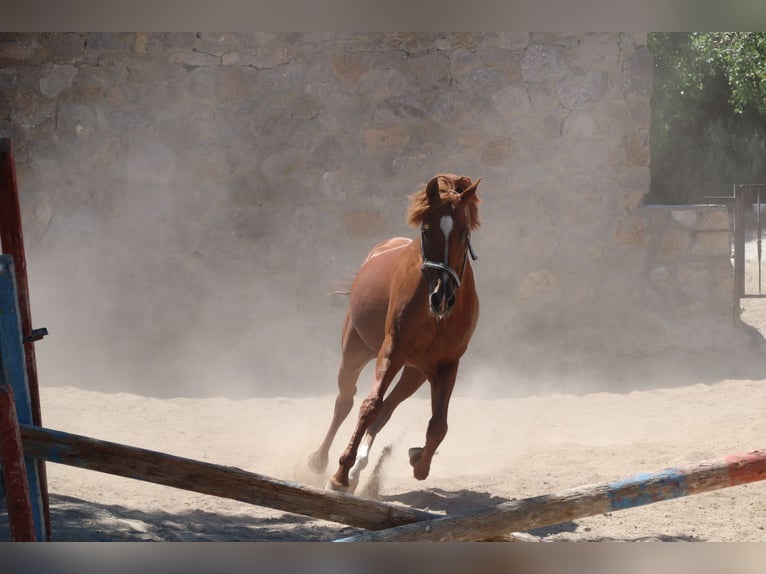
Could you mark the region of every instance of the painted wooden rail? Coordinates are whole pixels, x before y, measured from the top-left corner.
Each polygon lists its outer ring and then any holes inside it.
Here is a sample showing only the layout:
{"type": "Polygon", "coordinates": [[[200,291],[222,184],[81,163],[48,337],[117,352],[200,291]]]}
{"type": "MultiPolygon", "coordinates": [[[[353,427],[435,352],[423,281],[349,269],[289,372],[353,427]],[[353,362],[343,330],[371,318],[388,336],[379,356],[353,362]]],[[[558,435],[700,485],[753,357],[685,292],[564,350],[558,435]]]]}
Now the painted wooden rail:
{"type": "MultiPolygon", "coordinates": [[[[0,343],[3,347],[3,354],[17,354],[16,348],[19,342],[24,362],[25,378],[16,377],[3,381],[15,389],[16,401],[28,401],[29,408],[16,409],[19,420],[40,426],[42,422],[34,342],[41,337],[46,329],[33,329],[32,324],[25,250],[24,245],[20,205],[12,143],[9,138],[0,138],[0,252],[11,258],[13,281],[15,305],[14,314],[18,315],[20,342],[4,337],[0,343]]],[[[51,532],[46,470],[43,462],[38,460],[36,469],[30,469],[28,475],[38,540],[49,540],[51,532]],[[39,501],[40,509],[35,508],[39,501]]],[[[0,312],[9,313],[11,302],[7,300],[0,304],[3,308],[0,312]]],[[[18,336],[15,328],[10,331],[13,337],[18,336]]],[[[15,320],[9,316],[4,321],[15,320]]],[[[6,284],[2,289],[11,288],[6,284]]]]}
{"type": "MultiPolygon", "coordinates": [[[[18,423],[32,424],[34,420],[32,403],[25,364],[25,355],[22,343],[22,334],[15,278],[13,257],[3,254],[0,257],[0,384],[7,385],[13,390],[8,399],[13,396],[14,406],[13,411],[7,408],[0,414],[10,429],[17,424],[8,420],[12,416],[17,417],[18,423]]],[[[40,469],[45,467],[42,462],[26,457],[25,462],[27,480],[29,484],[28,497],[20,495],[19,491],[7,493],[9,508],[20,508],[23,498],[31,504],[31,512],[33,516],[36,539],[41,541],[49,539],[48,516],[46,511],[47,490],[40,469]],[[12,495],[16,500],[9,500],[12,495]]],[[[10,452],[10,464],[14,464],[12,437],[5,434],[3,452],[10,452]]],[[[24,525],[20,523],[18,531],[23,531],[24,525]]]]}
{"type": "Polygon", "coordinates": [[[22,443],[15,406],[15,400],[12,388],[7,384],[0,384],[0,460],[6,496],[8,516],[12,539],[16,541],[31,542],[38,540],[36,532],[22,443]]]}
{"type": "Polygon", "coordinates": [[[20,424],[22,443],[26,457],[93,470],[234,500],[372,530],[392,527],[417,521],[435,518],[440,515],[394,504],[366,499],[347,494],[275,479],[236,468],[208,463],[158,452],[29,425],[20,424]]]}
{"type": "Polygon", "coordinates": [[[702,493],[766,479],[766,450],[759,450],[676,468],[672,468],[656,473],[639,474],[627,479],[584,486],[557,493],[507,502],[490,509],[463,515],[443,517],[338,540],[345,542],[398,541],[473,541],[490,539],[511,532],[543,527],[589,516],[627,509],[680,497],[702,493]]]}

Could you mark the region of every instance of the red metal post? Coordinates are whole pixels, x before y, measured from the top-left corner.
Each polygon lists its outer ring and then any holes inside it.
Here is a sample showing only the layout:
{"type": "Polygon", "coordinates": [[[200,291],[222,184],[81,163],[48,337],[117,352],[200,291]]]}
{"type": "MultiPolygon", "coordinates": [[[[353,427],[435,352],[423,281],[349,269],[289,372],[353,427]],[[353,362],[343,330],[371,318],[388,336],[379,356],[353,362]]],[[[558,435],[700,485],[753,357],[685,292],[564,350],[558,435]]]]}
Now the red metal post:
{"type": "MultiPolygon", "coordinates": [[[[1,252],[13,256],[17,284],[19,312],[24,343],[25,360],[32,411],[33,423],[38,426],[42,426],[41,411],[34,342],[32,335],[32,326],[26,261],[23,238],[20,207],[11,139],[0,137],[0,240],[1,252]]],[[[38,470],[45,525],[46,539],[50,539],[50,520],[49,501],[45,465],[43,461],[38,461],[38,470]]]]}
{"type": "Polygon", "coordinates": [[[30,542],[36,541],[34,520],[21,436],[12,388],[8,384],[0,385],[0,453],[11,535],[13,541],[30,542]]]}

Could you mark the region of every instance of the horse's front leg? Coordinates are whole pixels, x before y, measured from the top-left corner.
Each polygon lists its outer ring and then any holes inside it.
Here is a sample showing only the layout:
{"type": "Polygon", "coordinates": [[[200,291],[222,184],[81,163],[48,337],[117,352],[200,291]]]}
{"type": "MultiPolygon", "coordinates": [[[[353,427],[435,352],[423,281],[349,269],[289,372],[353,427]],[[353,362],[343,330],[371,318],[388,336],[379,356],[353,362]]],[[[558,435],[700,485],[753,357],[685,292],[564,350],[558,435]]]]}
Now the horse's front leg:
{"type": "Polygon", "coordinates": [[[357,424],[348,445],[339,460],[339,468],[329,479],[329,487],[335,490],[349,490],[349,472],[356,460],[358,447],[363,436],[381,410],[384,395],[393,378],[402,366],[401,362],[393,360],[391,353],[394,345],[385,342],[376,362],[375,375],[375,382],[371,392],[361,403],[357,424]]]}
{"type": "Polygon", "coordinates": [[[413,448],[409,449],[410,462],[413,467],[413,474],[416,479],[423,480],[428,476],[433,456],[446,435],[448,428],[447,418],[449,402],[455,383],[459,361],[441,366],[436,376],[430,380],[431,388],[432,416],[428,425],[425,446],[421,448],[413,448]]]}
{"type": "Polygon", "coordinates": [[[374,421],[370,424],[358,449],[356,460],[349,473],[349,484],[353,487],[359,480],[360,472],[367,466],[370,449],[376,436],[389,420],[399,404],[408,398],[418,390],[426,378],[421,372],[413,367],[405,366],[399,380],[385,399],[374,421]]]}

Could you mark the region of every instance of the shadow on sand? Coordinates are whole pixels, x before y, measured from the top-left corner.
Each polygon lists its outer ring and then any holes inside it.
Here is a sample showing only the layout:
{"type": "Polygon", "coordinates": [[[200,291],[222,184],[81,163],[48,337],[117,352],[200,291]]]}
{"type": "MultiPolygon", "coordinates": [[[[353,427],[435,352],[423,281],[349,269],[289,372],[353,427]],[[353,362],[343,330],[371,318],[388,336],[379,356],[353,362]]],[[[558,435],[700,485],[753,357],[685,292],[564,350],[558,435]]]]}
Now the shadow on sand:
{"type": "MultiPolygon", "coordinates": [[[[124,541],[189,542],[219,541],[282,542],[327,542],[361,533],[359,529],[287,513],[275,517],[223,514],[199,510],[178,513],[138,511],[118,505],[104,505],[72,497],[50,494],[52,542],[120,542],[124,541]]],[[[510,500],[492,494],[466,490],[448,491],[440,489],[428,489],[380,497],[384,500],[438,513],[460,514],[492,507],[510,500]]],[[[543,539],[564,533],[575,533],[580,526],[575,522],[569,521],[560,524],[526,531],[532,536],[543,539]]],[[[592,542],[627,541],[650,541],[663,542],[700,540],[689,536],[674,537],[662,536],[617,539],[613,538],[585,538],[592,542]]],[[[0,499],[0,542],[11,541],[7,511],[4,501],[0,499]]]]}
{"type": "MultiPolygon", "coordinates": [[[[236,515],[197,510],[179,513],[138,511],[118,505],[104,505],[72,497],[50,494],[50,505],[52,540],[57,542],[136,541],[162,541],[166,542],[183,541],[195,542],[212,541],[247,541],[256,542],[279,541],[301,541],[305,542],[328,541],[360,533],[358,529],[287,513],[274,517],[260,517],[244,514],[236,515]]],[[[11,541],[7,513],[4,501],[0,501],[0,541],[11,541]]]]}

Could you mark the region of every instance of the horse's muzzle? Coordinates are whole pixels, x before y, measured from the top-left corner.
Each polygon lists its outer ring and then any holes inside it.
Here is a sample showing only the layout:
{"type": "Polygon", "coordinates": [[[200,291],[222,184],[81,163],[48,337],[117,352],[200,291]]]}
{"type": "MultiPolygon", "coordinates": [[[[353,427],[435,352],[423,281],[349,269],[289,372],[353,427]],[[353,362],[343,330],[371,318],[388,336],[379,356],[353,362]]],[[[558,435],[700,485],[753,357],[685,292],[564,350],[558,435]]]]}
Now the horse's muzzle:
{"type": "Polygon", "coordinates": [[[429,307],[431,314],[438,319],[442,319],[450,315],[454,308],[456,301],[456,295],[451,281],[445,277],[440,277],[437,281],[435,286],[431,291],[429,295],[429,307]]]}

